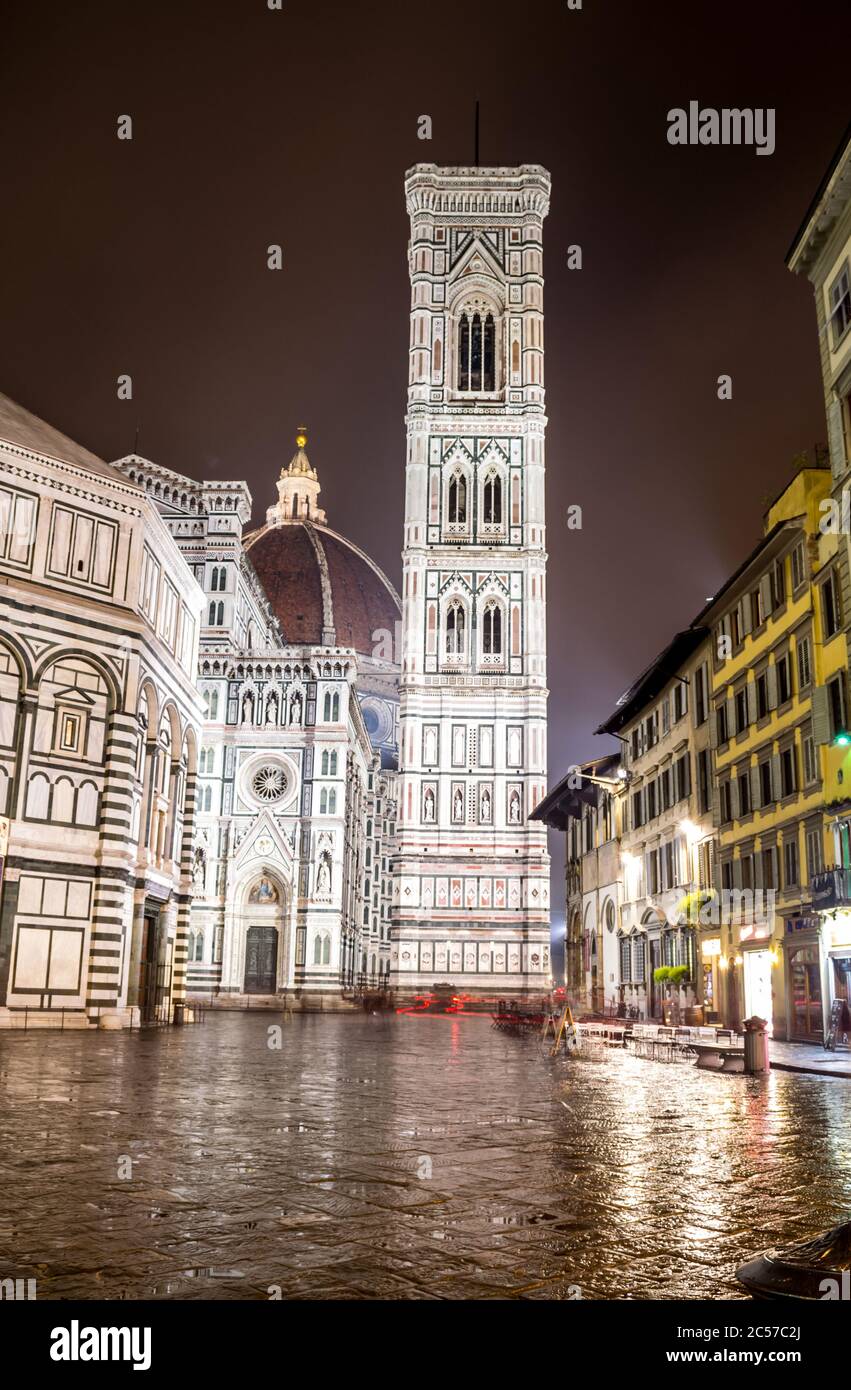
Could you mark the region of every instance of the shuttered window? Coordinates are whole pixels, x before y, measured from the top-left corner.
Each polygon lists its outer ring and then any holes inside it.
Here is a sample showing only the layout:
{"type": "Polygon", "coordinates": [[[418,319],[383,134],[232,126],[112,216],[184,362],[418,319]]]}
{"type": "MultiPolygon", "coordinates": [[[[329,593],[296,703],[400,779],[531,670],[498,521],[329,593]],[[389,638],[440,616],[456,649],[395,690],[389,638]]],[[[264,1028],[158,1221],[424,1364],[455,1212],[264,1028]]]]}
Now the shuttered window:
{"type": "Polygon", "coordinates": [[[799,692],[809,688],[811,681],[811,649],[809,637],[800,637],[796,646],[796,659],[798,678],[799,692]]]}
{"type": "Polygon", "coordinates": [[[837,584],[834,571],[823,584],[821,589],[824,632],[825,639],[829,639],[839,631],[841,624],[841,617],[837,584]]]}

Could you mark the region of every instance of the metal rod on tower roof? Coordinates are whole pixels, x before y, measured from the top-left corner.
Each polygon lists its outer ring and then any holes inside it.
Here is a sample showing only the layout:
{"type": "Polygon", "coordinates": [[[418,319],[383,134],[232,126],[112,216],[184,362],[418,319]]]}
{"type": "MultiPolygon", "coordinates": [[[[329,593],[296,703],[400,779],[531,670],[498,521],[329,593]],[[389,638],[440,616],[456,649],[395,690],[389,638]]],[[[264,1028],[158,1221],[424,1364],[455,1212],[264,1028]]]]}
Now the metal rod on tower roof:
{"type": "Polygon", "coordinates": [[[479,167],[479,119],[480,105],[478,97],[475,106],[475,166],[479,167]]]}
{"type": "Polygon", "coordinates": [[[138,455],[138,445],[140,433],[141,422],[137,421],[135,434],[133,451],[134,455],[138,455]]]}

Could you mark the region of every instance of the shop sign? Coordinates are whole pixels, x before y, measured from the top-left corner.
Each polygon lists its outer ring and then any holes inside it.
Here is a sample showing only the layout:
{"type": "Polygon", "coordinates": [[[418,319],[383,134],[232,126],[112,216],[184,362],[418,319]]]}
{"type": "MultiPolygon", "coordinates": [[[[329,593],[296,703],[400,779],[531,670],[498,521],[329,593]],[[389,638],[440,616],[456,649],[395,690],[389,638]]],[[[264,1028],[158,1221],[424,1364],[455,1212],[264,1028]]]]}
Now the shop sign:
{"type": "Polygon", "coordinates": [[[818,930],[821,924],[819,916],[811,916],[809,917],[791,917],[786,919],[785,929],[787,934],[791,934],[811,930],[818,930]]]}
{"type": "Polygon", "coordinates": [[[838,912],[830,925],[830,940],[833,947],[851,946],[851,912],[838,912]]]}

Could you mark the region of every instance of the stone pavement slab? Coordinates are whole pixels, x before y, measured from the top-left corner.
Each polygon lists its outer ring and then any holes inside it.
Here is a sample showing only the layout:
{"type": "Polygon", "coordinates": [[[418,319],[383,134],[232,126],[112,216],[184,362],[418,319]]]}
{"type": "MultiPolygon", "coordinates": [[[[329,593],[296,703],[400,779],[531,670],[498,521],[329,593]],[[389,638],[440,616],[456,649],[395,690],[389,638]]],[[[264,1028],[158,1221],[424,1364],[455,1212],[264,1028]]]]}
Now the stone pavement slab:
{"type": "Polygon", "coordinates": [[[851,1213],[851,1152],[847,1143],[848,1089],[831,1075],[773,1070],[764,1078],[722,1075],[642,1060],[615,1049],[603,1061],[550,1059],[531,1040],[500,1035],[485,1019],[301,1015],[286,1024],[282,1049],[268,1049],[268,1015],[221,1011],[193,1028],[98,1035],[52,1032],[0,1034],[0,1277],[36,1277],[39,1299],[265,1299],[275,1287],[290,1299],[532,1299],[616,1298],[743,1297],[734,1269],[760,1250],[826,1229],[851,1213]]]}
{"type": "Polygon", "coordinates": [[[778,1070],[795,1071],[851,1079],[851,1049],[839,1048],[835,1051],[827,1051],[819,1044],[781,1042],[772,1039],[770,1043],[770,1056],[771,1066],[778,1070]]]}

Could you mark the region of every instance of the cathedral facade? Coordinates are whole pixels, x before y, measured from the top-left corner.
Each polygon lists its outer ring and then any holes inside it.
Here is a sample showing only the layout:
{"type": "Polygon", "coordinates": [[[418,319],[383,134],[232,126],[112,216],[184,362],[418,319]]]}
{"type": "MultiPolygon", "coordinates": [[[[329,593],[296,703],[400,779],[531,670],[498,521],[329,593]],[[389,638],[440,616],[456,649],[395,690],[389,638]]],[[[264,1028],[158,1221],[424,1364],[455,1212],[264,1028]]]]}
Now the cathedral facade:
{"type": "Polygon", "coordinates": [[[109,465],[9,400],[0,399],[0,1026],[120,1027],[172,1019],[175,1004],[198,997],[212,1003],[287,1003],[304,1008],[344,1008],[356,988],[387,988],[390,969],[390,909],[396,809],[398,670],[391,657],[400,604],[392,585],[363,551],[328,526],[302,433],[262,527],[248,531],[252,500],[243,482],[197,481],[133,455],[109,465]]]}
{"type": "Polygon", "coordinates": [[[549,175],[541,168],[444,168],[419,164],[406,178],[411,296],[403,578],[399,836],[393,910],[392,979],[402,993],[449,981],[462,991],[506,994],[545,989],[549,984],[549,862],[543,828],[527,818],[546,790],[546,627],[542,226],[549,204],[549,175]]]}
{"type": "Polygon", "coordinates": [[[384,653],[399,617],[399,600],[390,582],[362,550],[330,527],[319,501],[321,488],[300,431],[295,453],[277,482],[278,500],[268,508],[264,526],[247,531],[252,502],[244,482],[197,482],[132,455],[117,465],[154,498],[184,559],[204,592],[197,675],[204,716],[199,759],[186,982],[188,995],[215,1003],[288,999],[297,1007],[334,1007],[355,987],[386,988],[390,969],[390,863],[394,840],[398,670],[384,653]]]}

